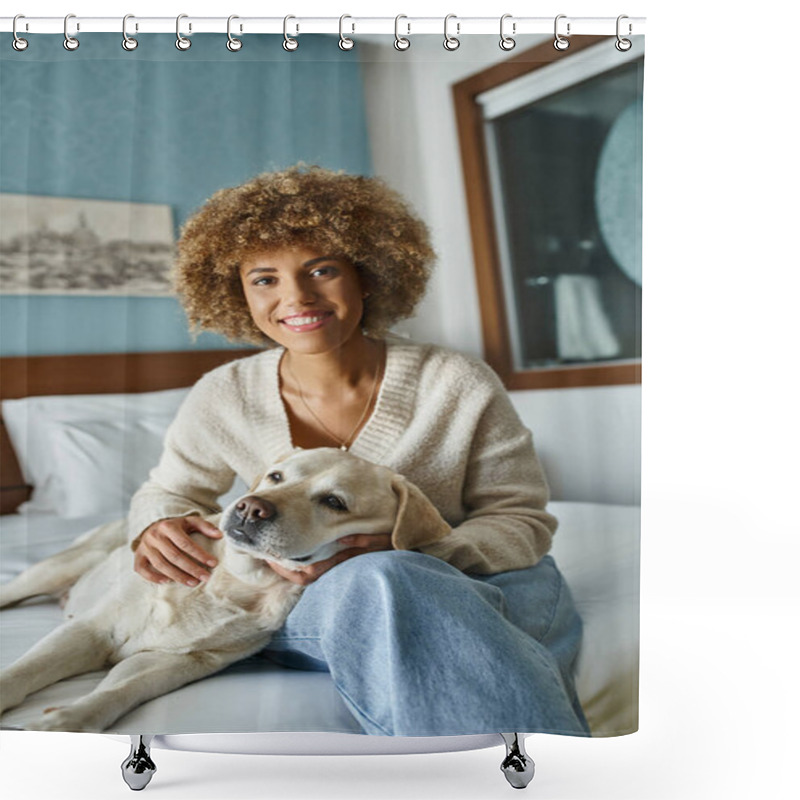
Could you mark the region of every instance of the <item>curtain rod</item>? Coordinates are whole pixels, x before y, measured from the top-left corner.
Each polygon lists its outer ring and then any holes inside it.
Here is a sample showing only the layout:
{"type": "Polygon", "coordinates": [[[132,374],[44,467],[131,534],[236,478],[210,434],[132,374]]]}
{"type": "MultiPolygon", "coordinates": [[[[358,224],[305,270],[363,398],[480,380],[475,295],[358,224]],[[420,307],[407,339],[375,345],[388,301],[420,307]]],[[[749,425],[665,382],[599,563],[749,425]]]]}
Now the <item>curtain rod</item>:
{"type": "MultiPolygon", "coordinates": [[[[445,34],[445,17],[353,17],[291,17],[233,17],[230,30],[237,35],[256,34],[289,34],[293,36],[311,33],[343,34],[347,36],[362,34],[380,34],[410,36],[417,34],[445,34]]],[[[72,14],[67,17],[28,17],[20,14],[16,26],[17,34],[65,34],[65,26],[71,37],[82,33],[123,32],[122,17],[84,17],[72,14]]],[[[615,35],[618,30],[618,17],[594,18],[559,15],[557,23],[559,35],[615,35]]],[[[449,36],[502,33],[500,17],[482,18],[448,15],[447,29],[449,36]]],[[[555,33],[556,17],[516,17],[504,15],[502,27],[505,36],[555,33]]],[[[176,33],[178,20],[174,17],[137,17],[129,14],[125,27],[128,35],[159,33],[176,33]]],[[[229,17],[180,16],[180,31],[182,35],[197,33],[228,33],[229,17]]],[[[623,15],[619,21],[621,36],[644,34],[645,17],[628,17],[623,15]]],[[[0,17],[0,32],[14,31],[14,17],[0,17]]]]}

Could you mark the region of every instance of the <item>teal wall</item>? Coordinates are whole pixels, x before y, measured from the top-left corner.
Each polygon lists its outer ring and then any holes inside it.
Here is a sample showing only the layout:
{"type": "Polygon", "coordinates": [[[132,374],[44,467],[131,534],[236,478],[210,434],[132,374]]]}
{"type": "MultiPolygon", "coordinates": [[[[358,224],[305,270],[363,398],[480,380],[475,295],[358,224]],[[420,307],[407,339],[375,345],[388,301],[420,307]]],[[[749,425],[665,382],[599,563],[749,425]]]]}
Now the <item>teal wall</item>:
{"type": "MultiPolygon", "coordinates": [[[[190,51],[177,51],[173,34],[146,35],[135,52],[123,51],[118,34],[84,34],[78,51],[66,52],[58,35],[31,35],[29,49],[19,54],[9,46],[0,49],[0,192],[169,204],[172,208],[177,232],[184,219],[218,188],[237,184],[262,171],[283,168],[300,161],[368,175],[371,171],[358,55],[339,50],[336,36],[303,36],[296,52],[284,52],[280,36],[245,36],[242,51],[229,53],[224,34],[195,34],[190,51]]],[[[228,343],[216,335],[204,334],[193,344],[178,302],[170,298],[0,296],[0,355],[113,352],[222,347],[228,343]]]]}

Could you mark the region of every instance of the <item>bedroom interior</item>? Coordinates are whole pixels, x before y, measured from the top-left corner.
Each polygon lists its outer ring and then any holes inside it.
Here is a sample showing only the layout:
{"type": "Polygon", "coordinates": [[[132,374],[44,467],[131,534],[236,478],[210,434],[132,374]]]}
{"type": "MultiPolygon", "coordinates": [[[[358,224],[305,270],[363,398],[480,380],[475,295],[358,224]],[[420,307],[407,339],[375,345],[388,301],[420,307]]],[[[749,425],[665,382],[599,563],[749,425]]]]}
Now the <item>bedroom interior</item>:
{"type": "MultiPolygon", "coordinates": [[[[104,112],[117,95],[119,35],[96,33],[84,44],[101,58],[82,60],[66,85],[58,70],[73,54],[52,52],[34,74],[15,67],[10,81],[35,82],[41,102],[23,114],[3,114],[2,145],[20,158],[2,160],[0,194],[165,204],[172,208],[175,237],[187,215],[219,187],[232,185],[257,172],[302,161],[380,177],[404,195],[430,224],[439,263],[420,311],[395,329],[403,337],[436,343],[488,361],[503,378],[517,412],[531,430],[550,485],[553,511],[561,522],[552,552],[568,579],[586,628],[576,685],[594,737],[633,733],[638,727],[638,645],[641,353],[634,348],[610,366],[594,353],[571,355],[565,364],[512,365],[521,348],[506,317],[515,315],[503,295],[503,223],[491,197],[499,179],[475,177],[490,159],[465,133],[472,114],[500,64],[511,65],[512,81],[562,57],[548,34],[526,37],[526,50],[501,53],[495,37],[474,37],[468,57],[444,53],[436,37],[414,40],[414,61],[386,45],[385,37],[364,37],[353,60],[322,37],[304,39],[291,64],[270,36],[249,39],[242,55],[252,61],[231,81],[224,46],[200,57],[178,52],[169,34],[148,34],[148,43],[166,54],[161,60],[139,60],[136,101],[113,116],[104,112]],[[325,130],[296,123],[313,112],[332,120],[325,130]],[[237,125],[239,110],[247,102],[253,110],[253,126],[237,125]],[[112,143],[124,135],[129,148],[124,165],[112,143]],[[480,248],[499,254],[491,267],[480,248]],[[158,125],[138,126],[137,119],[158,120],[158,125]],[[494,310],[487,310],[487,295],[495,295],[494,310]],[[321,80],[317,58],[326,65],[321,80]]],[[[84,290],[62,293],[4,293],[0,295],[0,396],[3,412],[0,447],[2,580],[67,544],[78,533],[125,512],[128,499],[158,458],[160,441],[188,387],[211,368],[254,352],[209,333],[192,338],[176,299],[84,290]]],[[[248,661],[144,705],[119,721],[108,735],[149,747],[247,753],[431,752],[502,745],[501,735],[367,743],[327,677],[248,661]],[[279,697],[293,692],[307,699],[291,717],[279,697]],[[243,690],[257,697],[246,714],[234,710],[243,690]],[[213,713],[204,710],[211,692],[224,699],[213,713]]],[[[58,603],[37,602],[3,612],[3,667],[60,621],[58,603]]],[[[50,688],[3,716],[2,727],[18,728],[46,706],[75,697],[102,677],[93,673],[50,688]]],[[[619,56],[608,35],[575,40],[570,57],[590,65],[600,44],[619,56]]],[[[565,277],[550,273],[539,281],[554,283],[581,270],[569,268],[565,277]]],[[[635,36],[634,56],[643,59],[643,37],[635,36]]],[[[585,281],[578,290],[588,297],[597,288],[585,281]]],[[[138,223],[132,210],[127,234],[132,237],[138,223]]],[[[585,74],[567,79],[567,87],[588,80],[585,74]]],[[[625,278],[635,294],[638,280],[625,278]]],[[[13,58],[4,52],[4,72],[13,58]]]]}

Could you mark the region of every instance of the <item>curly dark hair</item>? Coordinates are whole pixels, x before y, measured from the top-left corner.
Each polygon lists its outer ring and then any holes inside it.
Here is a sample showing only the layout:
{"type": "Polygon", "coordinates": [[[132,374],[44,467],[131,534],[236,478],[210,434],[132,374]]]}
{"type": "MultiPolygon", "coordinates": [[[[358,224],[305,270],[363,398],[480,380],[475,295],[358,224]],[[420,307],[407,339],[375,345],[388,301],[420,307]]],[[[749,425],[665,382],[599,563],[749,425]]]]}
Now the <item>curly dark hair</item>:
{"type": "Polygon", "coordinates": [[[323,254],[346,259],[355,266],[366,292],[362,327],[366,334],[376,337],[385,334],[394,323],[410,316],[423,296],[434,257],[426,225],[410,210],[403,198],[380,179],[343,173],[301,164],[282,171],[261,174],[242,185],[217,191],[183,226],[173,276],[176,289],[194,331],[211,330],[228,338],[269,347],[276,344],[258,329],[252,319],[243,292],[239,271],[242,261],[250,255],[291,247],[304,247],[323,254]]]}

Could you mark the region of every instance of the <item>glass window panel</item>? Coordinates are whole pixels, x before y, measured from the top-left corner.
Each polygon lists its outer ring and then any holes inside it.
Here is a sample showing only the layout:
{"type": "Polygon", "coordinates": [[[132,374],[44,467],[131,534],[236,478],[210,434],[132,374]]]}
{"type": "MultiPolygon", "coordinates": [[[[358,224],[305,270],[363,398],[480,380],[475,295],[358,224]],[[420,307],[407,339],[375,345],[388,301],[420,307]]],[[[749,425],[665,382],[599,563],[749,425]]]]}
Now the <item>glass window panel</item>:
{"type": "Polygon", "coordinates": [[[641,304],[641,109],[643,63],[640,59],[595,75],[546,96],[522,105],[485,122],[494,204],[515,368],[524,370],[562,365],[632,361],[641,358],[640,320],[641,304]]]}

